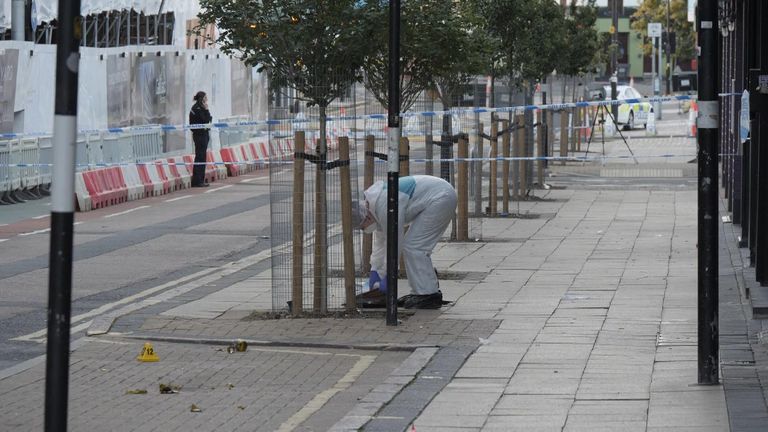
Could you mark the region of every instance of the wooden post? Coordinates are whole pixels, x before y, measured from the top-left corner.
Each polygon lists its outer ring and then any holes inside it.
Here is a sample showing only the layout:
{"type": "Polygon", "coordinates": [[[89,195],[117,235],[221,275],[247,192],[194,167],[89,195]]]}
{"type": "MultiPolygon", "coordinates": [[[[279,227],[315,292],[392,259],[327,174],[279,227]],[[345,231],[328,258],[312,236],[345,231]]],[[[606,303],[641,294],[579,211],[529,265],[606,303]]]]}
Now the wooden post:
{"type": "Polygon", "coordinates": [[[568,114],[566,110],[560,110],[560,142],[559,146],[560,152],[559,154],[561,158],[561,164],[565,166],[565,159],[568,154],[568,114]]]}
{"type": "Polygon", "coordinates": [[[468,212],[469,204],[468,200],[469,196],[468,191],[468,163],[465,159],[469,157],[469,152],[467,138],[463,136],[458,139],[458,156],[459,160],[457,170],[457,193],[458,197],[457,220],[457,241],[468,241],[468,212]]]}
{"type": "Polygon", "coordinates": [[[409,173],[409,139],[406,137],[400,137],[399,151],[401,156],[403,160],[400,161],[399,172],[400,177],[411,175],[409,173]]]}
{"type": "MultiPolygon", "coordinates": [[[[301,158],[294,158],[293,185],[292,232],[292,271],[291,312],[294,316],[301,315],[303,308],[303,291],[304,221],[304,177],[305,159],[301,158]]],[[[299,154],[305,152],[305,134],[302,130],[295,132],[295,152],[299,154]]]]}
{"type": "Polygon", "coordinates": [[[545,114],[540,109],[537,113],[537,121],[539,124],[537,136],[537,150],[536,154],[539,159],[537,159],[537,181],[540,188],[544,187],[544,160],[541,158],[546,156],[544,153],[544,141],[543,136],[545,132],[545,129],[542,123],[545,114]]]}
{"type": "Polygon", "coordinates": [[[475,216],[478,217],[484,213],[482,206],[482,195],[483,163],[482,158],[484,158],[484,140],[483,136],[484,130],[484,124],[479,121],[476,133],[476,156],[479,160],[474,162],[474,182],[475,204],[475,216]]]}
{"type": "Polygon", "coordinates": [[[510,163],[509,159],[510,155],[510,133],[509,128],[510,124],[509,120],[502,120],[502,155],[504,159],[502,163],[502,192],[503,200],[502,198],[503,205],[502,214],[507,215],[509,214],[510,186],[510,163]]]}
{"type": "MultiPolygon", "coordinates": [[[[365,147],[364,170],[363,188],[366,190],[373,184],[374,174],[374,157],[372,154],[375,150],[375,138],[372,134],[365,137],[365,147]]],[[[372,234],[363,234],[363,244],[362,261],[361,266],[363,273],[370,273],[370,257],[372,253],[372,245],[373,241],[372,234]]]]}
{"type": "MultiPolygon", "coordinates": [[[[525,114],[518,114],[515,120],[518,128],[515,134],[515,157],[520,158],[525,157],[525,114]]],[[[524,160],[519,159],[514,162],[517,166],[517,172],[519,173],[518,182],[515,186],[515,200],[521,200],[525,195],[525,193],[528,189],[528,182],[526,165],[524,160]]]]}
{"type": "Polygon", "coordinates": [[[575,123],[578,128],[575,132],[577,142],[577,146],[576,150],[581,153],[582,135],[582,129],[584,118],[585,118],[584,113],[584,108],[577,108],[577,114],[576,119],[577,119],[575,123]]]}
{"type": "Polygon", "coordinates": [[[554,133],[555,129],[554,120],[554,113],[551,109],[546,111],[547,121],[547,130],[546,132],[548,136],[548,140],[547,141],[548,145],[547,152],[547,156],[550,157],[554,155],[554,133]]]}
{"type": "Polygon", "coordinates": [[[577,149],[577,143],[578,131],[577,127],[578,117],[578,108],[573,108],[569,110],[572,114],[571,125],[570,131],[571,129],[571,134],[570,138],[571,144],[571,152],[575,152],[577,149]]]}
{"type": "Polygon", "coordinates": [[[491,140],[490,163],[489,194],[489,216],[497,216],[497,177],[498,173],[497,166],[497,162],[495,159],[498,155],[498,139],[497,135],[498,131],[498,121],[492,113],[492,119],[490,131],[491,140]]]}
{"type": "MultiPolygon", "coordinates": [[[[346,301],[346,309],[353,312],[356,308],[354,245],[352,219],[352,197],[350,173],[350,168],[349,164],[339,166],[340,171],[341,193],[342,231],[344,270],[344,277],[346,301]]],[[[339,137],[339,160],[349,162],[350,158],[349,153],[349,140],[347,136],[339,137]]]]}
{"type": "MultiPolygon", "coordinates": [[[[518,201],[524,199],[528,191],[528,165],[527,160],[520,160],[516,161],[518,165],[519,179],[519,193],[517,197],[518,201]]],[[[518,153],[519,157],[523,158],[528,156],[526,141],[527,135],[525,128],[523,126],[517,130],[517,141],[519,142],[518,153]]],[[[521,126],[525,125],[525,115],[520,113],[517,117],[517,123],[521,126]]]]}

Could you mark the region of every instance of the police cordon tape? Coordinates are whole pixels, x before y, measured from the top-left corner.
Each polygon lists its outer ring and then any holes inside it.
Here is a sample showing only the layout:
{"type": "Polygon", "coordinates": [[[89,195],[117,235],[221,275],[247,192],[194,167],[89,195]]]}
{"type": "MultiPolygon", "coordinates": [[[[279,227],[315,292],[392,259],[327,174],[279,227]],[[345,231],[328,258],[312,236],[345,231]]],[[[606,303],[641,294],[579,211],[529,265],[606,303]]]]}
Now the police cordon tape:
{"type": "MultiPolygon", "coordinates": [[[[449,158],[436,158],[432,159],[418,158],[407,159],[409,162],[416,163],[486,162],[497,161],[573,161],[638,158],[648,159],[659,158],[696,158],[697,154],[664,154],[660,155],[624,155],[606,156],[602,155],[594,156],[560,156],[500,157],[449,158]]],[[[159,161],[155,162],[115,163],[101,163],[75,164],[80,168],[100,168],[142,166],[191,166],[195,165],[210,166],[245,166],[257,164],[262,165],[289,165],[294,164],[295,160],[276,160],[272,161],[262,160],[253,160],[249,161],[217,162],[176,162],[172,163],[159,161]]],[[[39,163],[37,164],[14,164],[0,165],[9,167],[24,168],[53,167],[53,163],[39,163]]],[[[356,160],[350,162],[360,165],[364,164],[365,160],[356,160]]],[[[718,156],[734,156],[737,154],[727,154],[723,153],[718,156]]],[[[376,160],[375,163],[385,164],[387,161],[376,160]]]]}
{"type": "MultiPolygon", "coordinates": [[[[691,100],[696,100],[697,96],[689,95],[670,96],[616,100],[589,101],[555,104],[540,104],[490,108],[457,108],[441,111],[401,112],[401,118],[420,117],[431,117],[445,115],[495,113],[514,113],[538,110],[549,110],[558,111],[566,109],[644,103],[642,102],[657,103],[691,100]]],[[[215,122],[208,124],[174,125],[170,124],[158,125],[143,125],[127,127],[113,127],[101,129],[93,129],[79,130],[79,134],[119,134],[140,131],[182,131],[200,129],[225,129],[243,127],[272,126],[283,124],[308,124],[314,120],[306,119],[290,119],[255,121],[215,122]]],[[[365,115],[341,116],[327,116],[326,122],[369,119],[386,120],[388,114],[367,114],[365,115]]],[[[52,132],[28,132],[24,133],[0,133],[0,139],[14,139],[18,138],[51,136],[52,132]]],[[[738,95],[734,93],[722,93],[722,97],[738,95]]]]}

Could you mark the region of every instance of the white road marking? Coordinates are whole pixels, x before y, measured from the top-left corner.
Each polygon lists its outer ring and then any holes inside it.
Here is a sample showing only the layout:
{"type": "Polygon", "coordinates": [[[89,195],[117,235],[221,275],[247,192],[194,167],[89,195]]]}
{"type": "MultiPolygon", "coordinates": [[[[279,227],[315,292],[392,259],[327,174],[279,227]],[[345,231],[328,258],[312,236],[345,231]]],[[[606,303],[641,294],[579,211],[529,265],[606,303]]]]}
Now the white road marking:
{"type": "Polygon", "coordinates": [[[120,212],[111,214],[104,216],[104,218],[110,218],[123,215],[128,214],[135,211],[151,207],[147,205],[145,206],[141,206],[120,212]]]}
{"type": "MultiPolygon", "coordinates": [[[[211,273],[217,270],[217,268],[210,268],[178,279],[143,291],[111,303],[108,303],[89,311],[71,318],[71,322],[74,323],[100,315],[116,307],[139,299],[153,294],[164,289],[192,280],[196,279],[211,273]]],[[[47,328],[42,330],[15,338],[14,340],[29,340],[38,338],[46,334],[47,328]]],[[[91,321],[88,322],[90,327],[91,321]]]]}
{"type": "Polygon", "coordinates": [[[23,233],[17,234],[20,236],[27,236],[37,234],[45,233],[50,231],[52,229],[50,228],[45,228],[47,229],[43,229],[30,232],[23,233]]]}
{"type": "Polygon", "coordinates": [[[74,225],[79,225],[83,223],[82,221],[78,222],[74,222],[73,226],[74,225]]]}
{"type": "Polygon", "coordinates": [[[225,189],[232,187],[234,185],[226,185],[218,188],[205,191],[204,193],[211,193],[225,189]]]}
{"type": "MultiPolygon", "coordinates": [[[[271,250],[266,250],[237,261],[227,263],[219,267],[209,268],[160,285],[110,303],[105,304],[92,310],[71,318],[71,323],[75,323],[105,314],[119,306],[128,305],[110,314],[110,319],[152,304],[156,304],[192,290],[253,265],[271,256],[271,250]],[[143,299],[171,287],[175,288],[151,298],[143,299]]],[[[14,338],[13,340],[42,342],[48,328],[14,338]]],[[[93,324],[93,319],[72,328],[72,332],[80,331],[89,327],[93,324]]],[[[95,332],[92,334],[104,334],[101,332],[95,332]]]]}
{"type": "Polygon", "coordinates": [[[181,200],[189,198],[190,198],[194,195],[183,195],[185,196],[181,196],[174,198],[163,201],[165,202],[172,202],[181,200]]]}
{"type": "Polygon", "coordinates": [[[10,240],[6,238],[7,239],[0,239],[0,243],[10,240]]]}
{"type": "MultiPolygon", "coordinates": [[[[11,340],[22,341],[32,341],[42,343],[46,342],[47,329],[43,329],[36,332],[14,338],[11,340]]],[[[77,333],[88,328],[92,324],[91,320],[70,328],[70,334],[72,335],[77,333]]]]}
{"type": "Polygon", "coordinates": [[[269,177],[267,176],[262,176],[258,177],[253,177],[244,179],[239,182],[241,183],[249,183],[262,180],[269,180],[269,177]]]}
{"type": "Polygon", "coordinates": [[[320,409],[335,395],[351,386],[354,382],[374,361],[376,357],[372,355],[362,355],[352,368],[331,388],[324,391],[318,394],[296,413],[278,427],[278,431],[283,432],[287,432],[292,431],[303,422],[320,409]]]}
{"type": "Polygon", "coordinates": [[[46,218],[50,216],[50,214],[45,214],[43,215],[37,216],[30,218],[33,219],[37,220],[41,219],[46,218]]]}

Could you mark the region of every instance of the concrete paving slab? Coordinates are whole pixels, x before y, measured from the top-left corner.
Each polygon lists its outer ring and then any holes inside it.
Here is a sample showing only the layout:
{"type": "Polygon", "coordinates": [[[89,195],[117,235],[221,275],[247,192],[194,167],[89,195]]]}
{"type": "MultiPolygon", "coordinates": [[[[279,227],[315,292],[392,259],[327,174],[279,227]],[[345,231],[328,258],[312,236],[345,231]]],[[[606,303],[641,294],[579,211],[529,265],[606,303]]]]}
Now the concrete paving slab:
{"type": "Polygon", "coordinates": [[[530,364],[522,363],[518,367],[505,390],[505,394],[536,395],[564,395],[572,397],[575,395],[580,385],[583,366],[571,364],[530,364]]]}
{"type": "Polygon", "coordinates": [[[536,415],[521,415],[517,416],[495,415],[490,416],[481,430],[484,432],[557,432],[562,431],[562,428],[565,423],[565,415],[550,415],[546,416],[536,415]]]}
{"type": "Polygon", "coordinates": [[[709,391],[655,392],[651,394],[648,416],[648,428],[675,427],[692,427],[699,426],[703,428],[719,428],[724,431],[729,430],[727,412],[722,388],[715,386],[709,391]]]}

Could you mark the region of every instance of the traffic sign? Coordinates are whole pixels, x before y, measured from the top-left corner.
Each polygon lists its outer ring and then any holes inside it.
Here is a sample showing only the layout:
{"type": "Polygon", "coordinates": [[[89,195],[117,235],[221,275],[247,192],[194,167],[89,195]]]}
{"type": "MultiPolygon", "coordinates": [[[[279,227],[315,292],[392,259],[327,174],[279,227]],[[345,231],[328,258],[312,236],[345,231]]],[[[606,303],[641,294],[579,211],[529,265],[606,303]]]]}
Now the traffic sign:
{"type": "Polygon", "coordinates": [[[647,27],[647,31],[648,37],[661,37],[662,33],[662,24],[660,23],[648,23],[647,27]]]}

